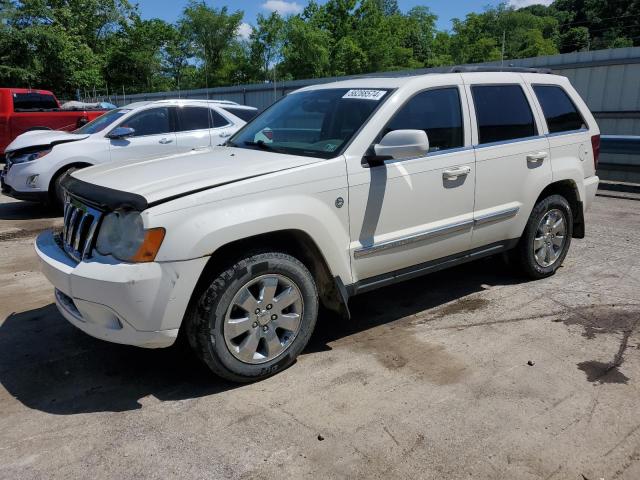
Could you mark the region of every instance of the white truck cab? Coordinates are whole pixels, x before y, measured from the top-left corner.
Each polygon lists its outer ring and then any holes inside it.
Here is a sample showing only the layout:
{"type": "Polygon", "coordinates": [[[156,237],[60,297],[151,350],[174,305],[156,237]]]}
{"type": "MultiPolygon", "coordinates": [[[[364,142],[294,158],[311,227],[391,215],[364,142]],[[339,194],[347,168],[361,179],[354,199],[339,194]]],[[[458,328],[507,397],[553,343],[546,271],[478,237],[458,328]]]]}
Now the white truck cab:
{"type": "Polygon", "coordinates": [[[66,198],[63,234],[43,233],[35,244],[45,274],[54,285],[58,308],[71,323],[93,336],[115,342],[150,347],[168,347],[180,333],[214,372],[233,381],[245,382],[264,378],[289,366],[305,346],[315,327],[319,303],[348,317],[349,296],[485,256],[509,251],[525,273],[537,279],[554,274],[566,256],[572,238],[584,237],[584,212],[594,199],[598,183],[595,171],[599,150],[599,130],[592,114],[565,77],[526,70],[459,71],[408,77],[355,79],[303,88],[281,99],[213,151],[197,152],[134,163],[111,163],[75,172],[63,183],[66,198]]]}

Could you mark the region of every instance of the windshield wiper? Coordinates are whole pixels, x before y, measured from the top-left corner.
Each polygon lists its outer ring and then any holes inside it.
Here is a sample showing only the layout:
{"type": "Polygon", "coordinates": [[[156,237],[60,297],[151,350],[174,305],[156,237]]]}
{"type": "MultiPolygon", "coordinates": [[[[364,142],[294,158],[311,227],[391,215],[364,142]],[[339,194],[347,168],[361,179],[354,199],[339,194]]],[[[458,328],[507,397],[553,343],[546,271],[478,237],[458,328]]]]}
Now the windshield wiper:
{"type": "Polygon", "coordinates": [[[256,146],[264,150],[272,151],[280,153],[283,153],[283,151],[270,145],[266,143],[262,140],[257,140],[259,141],[243,141],[244,145],[251,146],[256,146]]]}

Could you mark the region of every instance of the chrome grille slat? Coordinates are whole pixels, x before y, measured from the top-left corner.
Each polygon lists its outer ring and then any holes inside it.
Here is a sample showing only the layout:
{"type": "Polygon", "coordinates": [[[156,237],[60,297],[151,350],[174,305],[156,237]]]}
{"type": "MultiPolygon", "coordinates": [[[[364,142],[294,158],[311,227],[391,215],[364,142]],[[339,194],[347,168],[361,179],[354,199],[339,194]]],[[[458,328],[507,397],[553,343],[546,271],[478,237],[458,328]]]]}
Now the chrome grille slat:
{"type": "Polygon", "coordinates": [[[101,219],[103,214],[102,212],[82,203],[68,195],[65,197],[64,214],[64,220],[62,238],[63,247],[66,253],[75,260],[80,261],[90,257],[94,244],[94,238],[101,219]]]}

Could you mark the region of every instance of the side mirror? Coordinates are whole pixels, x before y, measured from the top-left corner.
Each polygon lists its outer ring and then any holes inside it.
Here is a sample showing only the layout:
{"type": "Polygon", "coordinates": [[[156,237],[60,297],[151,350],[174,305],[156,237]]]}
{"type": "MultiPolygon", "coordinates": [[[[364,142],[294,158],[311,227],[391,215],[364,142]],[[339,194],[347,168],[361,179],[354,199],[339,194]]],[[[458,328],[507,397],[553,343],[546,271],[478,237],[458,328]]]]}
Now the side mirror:
{"type": "Polygon", "coordinates": [[[131,136],[135,134],[135,130],[133,128],[125,127],[117,127],[107,134],[107,138],[114,139],[123,139],[131,136]]]}
{"type": "Polygon", "coordinates": [[[389,132],[381,139],[380,143],[376,144],[372,147],[374,154],[365,158],[369,166],[375,166],[383,164],[386,159],[404,159],[418,157],[426,155],[429,149],[429,141],[426,132],[422,130],[415,130],[407,129],[405,130],[396,130],[389,132]]]}

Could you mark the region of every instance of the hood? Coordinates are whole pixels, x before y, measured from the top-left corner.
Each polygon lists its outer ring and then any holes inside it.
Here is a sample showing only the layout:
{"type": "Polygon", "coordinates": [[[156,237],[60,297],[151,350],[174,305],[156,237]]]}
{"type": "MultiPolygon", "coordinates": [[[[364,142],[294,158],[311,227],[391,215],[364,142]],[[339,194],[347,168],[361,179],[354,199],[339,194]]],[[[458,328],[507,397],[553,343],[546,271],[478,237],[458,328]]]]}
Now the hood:
{"type": "Polygon", "coordinates": [[[131,204],[140,209],[193,193],[251,178],[320,161],[318,158],[289,155],[258,150],[223,147],[217,147],[203,151],[170,156],[135,162],[112,162],[76,171],[69,179],[77,179],[76,188],[80,185],[79,191],[75,191],[73,182],[66,187],[72,192],[91,201],[111,207],[118,202],[118,198],[135,200],[131,204]]]}
{"type": "Polygon", "coordinates": [[[6,147],[5,152],[7,153],[21,149],[42,146],[46,146],[81,140],[87,138],[89,134],[75,134],[52,130],[33,130],[22,134],[17,137],[6,147]]]}

